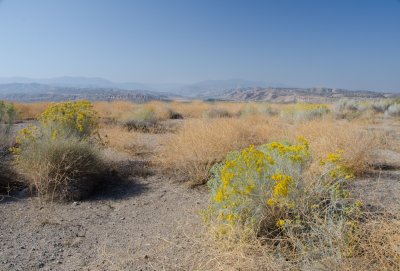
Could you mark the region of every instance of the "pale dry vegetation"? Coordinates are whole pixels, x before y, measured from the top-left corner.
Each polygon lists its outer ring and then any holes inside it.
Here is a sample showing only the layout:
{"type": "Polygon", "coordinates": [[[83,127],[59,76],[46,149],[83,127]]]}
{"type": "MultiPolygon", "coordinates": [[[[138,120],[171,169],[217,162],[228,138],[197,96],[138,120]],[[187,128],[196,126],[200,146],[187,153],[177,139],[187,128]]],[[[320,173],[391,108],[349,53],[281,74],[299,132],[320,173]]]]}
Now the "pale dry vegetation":
{"type": "Polygon", "coordinates": [[[37,103],[15,103],[15,107],[18,113],[18,120],[22,121],[27,120],[33,120],[37,118],[41,113],[43,113],[49,104],[48,102],[39,102],[37,103]]]}
{"type": "Polygon", "coordinates": [[[256,118],[228,118],[206,119],[197,119],[185,121],[181,128],[174,134],[170,134],[162,143],[158,158],[158,162],[169,171],[175,172],[182,179],[189,182],[193,185],[204,183],[209,177],[211,167],[216,163],[221,161],[227,153],[234,150],[243,148],[251,144],[261,144],[272,139],[276,138],[284,133],[284,124],[272,119],[271,120],[261,117],[256,118]]]}

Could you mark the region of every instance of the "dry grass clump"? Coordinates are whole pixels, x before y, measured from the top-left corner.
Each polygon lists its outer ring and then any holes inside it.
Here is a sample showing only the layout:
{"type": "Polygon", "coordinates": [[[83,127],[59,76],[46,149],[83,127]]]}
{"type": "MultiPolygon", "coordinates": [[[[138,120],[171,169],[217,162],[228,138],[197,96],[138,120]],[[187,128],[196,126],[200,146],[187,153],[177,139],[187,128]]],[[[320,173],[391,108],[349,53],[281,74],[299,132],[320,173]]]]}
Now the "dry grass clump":
{"type": "Polygon", "coordinates": [[[15,167],[24,177],[28,185],[42,198],[46,200],[70,200],[81,199],[89,195],[101,179],[99,177],[105,170],[99,153],[97,133],[97,115],[90,102],[83,101],[53,104],[46,109],[39,118],[39,125],[22,129],[17,139],[18,146],[13,151],[15,155],[15,167]]]}
{"type": "Polygon", "coordinates": [[[319,159],[329,154],[338,150],[343,150],[343,157],[347,164],[357,176],[366,172],[371,166],[372,157],[373,150],[379,149],[382,142],[380,142],[381,137],[377,131],[370,131],[359,125],[353,122],[341,122],[333,120],[328,121],[324,120],[315,120],[313,121],[303,123],[295,127],[293,133],[296,136],[303,136],[309,140],[311,149],[319,159]]]}
{"type": "Polygon", "coordinates": [[[48,102],[39,102],[35,103],[15,103],[15,107],[17,112],[18,112],[18,120],[22,121],[25,120],[33,120],[37,118],[41,113],[43,113],[49,104],[48,102]]]}
{"type": "Polygon", "coordinates": [[[139,134],[128,130],[120,126],[116,125],[107,125],[99,129],[99,133],[104,142],[105,146],[117,151],[125,153],[132,155],[136,155],[144,148],[140,145],[138,145],[138,138],[139,134]]]}
{"type": "Polygon", "coordinates": [[[210,109],[210,104],[202,101],[200,101],[194,100],[196,101],[184,102],[180,102],[176,101],[170,103],[170,108],[176,112],[180,113],[181,114],[183,118],[201,118],[206,111],[210,109]]]}
{"type": "Polygon", "coordinates": [[[23,147],[17,158],[17,167],[25,177],[32,190],[36,191],[41,198],[51,201],[56,200],[79,200],[89,196],[99,181],[99,176],[105,170],[99,152],[94,146],[87,141],[83,141],[75,137],[60,138],[57,140],[51,140],[45,137],[41,137],[40,139],[23,147]]]}
{"type": "Polygon", "coordinates": [[[100,118],[105,121],[113,122],[117,122],[119,120],[123,119],[137,108],[138,106],[137,104],[127,101],[114,101],[112,102],[96,102],[93,104],[94,110],[98,113],[100,118]]]}
{"type": "Polygon", "coordinates": [[[249,118],[238,119],[232,118],[226,119],[200,119],[186,120],[182,126],[175,134],[171,134],[166,137],[158,154],[158,161],[162,166],[171,171],[174,171],[186,181],[190,181],[191,184],[202,184],[209,178],[209,171],[213,164],[220,162],[229,151],[239,149],[250,144],[260,144],[271,138],[276,138],[278,134],[282,135],[286,129],[282,128],[286,125],[275,120],[269,120],[259,117],[249,118]]]}

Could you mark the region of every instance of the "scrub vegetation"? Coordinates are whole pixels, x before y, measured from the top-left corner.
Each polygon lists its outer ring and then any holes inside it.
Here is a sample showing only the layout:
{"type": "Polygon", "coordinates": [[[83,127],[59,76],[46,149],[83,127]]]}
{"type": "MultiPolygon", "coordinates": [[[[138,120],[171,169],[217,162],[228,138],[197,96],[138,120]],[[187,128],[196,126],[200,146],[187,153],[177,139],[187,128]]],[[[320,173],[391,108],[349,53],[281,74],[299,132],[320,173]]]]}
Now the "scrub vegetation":
{"type": "MultiPolygon", "coordinates": [[[[9,184],[9,171],[17,172],[17,181],[30,188],[32,197],[48,202],[85,200],[105,184],[113,192],[115,178],[108,177],[128,171],[139,179],[154,175],[166,184],[165,193],[157,197],[161,201],[165,194],[174,194],[175,190],[168,190],[172,183],[191,191],[196,190],[202,196],[197,210],[187,214],[183,205],[173,215],[180,218],[196,214],[203,230],[186,249],[191,256],[181,260],[185,270],[400,270],[399,229],[399,209],[388,204],[399,201],[398,194],[384,194],[399,187],[385,187],[381,176],[392,176],[400,167],[400,162],[393,158],[400,153],[400,101],[394,99],[370,100],[339,100],[330,104],[297,103],[291,104],[186,101],[156,102],[137,104],[122,101],[94,103],[83,101],[43,104],[22,104],[0,103],[1,146],[0,175],[2,187],[9,184]],[[372,186],[380,186],[375,194],[368,192],[372,186]],[[148,174],[140,173],[145,169],[148,174]]],[[[113,263],[123,260],[115,257],[113,263]]],[[[138,205],[130,208],[142,208],[138,205]]]]}

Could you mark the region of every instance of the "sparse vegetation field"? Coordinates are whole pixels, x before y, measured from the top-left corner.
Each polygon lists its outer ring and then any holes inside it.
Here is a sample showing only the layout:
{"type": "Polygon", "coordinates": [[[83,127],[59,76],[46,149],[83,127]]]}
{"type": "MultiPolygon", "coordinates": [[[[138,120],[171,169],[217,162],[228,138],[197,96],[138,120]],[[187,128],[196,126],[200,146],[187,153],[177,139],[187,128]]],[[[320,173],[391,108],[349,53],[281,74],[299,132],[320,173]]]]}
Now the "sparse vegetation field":
{"type": "Polygon", "coordinates": [[[19,104],[0,102],[0,132],[1,144],[0,169],[1,199],[0,270],[11,270],[188,270],[400,270],[400,133],[399,100],[370,100],[339,100],[331,104],[276,104],[249,102],[160,101],[138,104],[122,101],[92,103],[85,101],[59,103],[19,104]]]}

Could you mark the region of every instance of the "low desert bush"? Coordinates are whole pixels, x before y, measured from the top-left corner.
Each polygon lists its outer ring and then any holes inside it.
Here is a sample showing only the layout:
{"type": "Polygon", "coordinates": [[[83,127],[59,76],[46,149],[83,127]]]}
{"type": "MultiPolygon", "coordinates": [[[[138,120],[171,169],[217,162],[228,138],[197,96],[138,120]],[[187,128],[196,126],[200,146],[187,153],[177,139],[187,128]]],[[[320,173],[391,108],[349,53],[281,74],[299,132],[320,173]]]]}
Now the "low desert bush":
{"type": "Polygon", "coordinates": [[[13,123],[14,123],[17,113],[14,104],[2,101],[0,101],[0,147],[4,146],[2,145],[6,145],[9,140],[10,131],[13,123]]]}
{"type": "Polygon", "coordinates": [[[67,137],[59,137],[55,140],[42,135],[34,140],[23,143],[20,145],[16,160],[17,167],[26,178],[27,182],[33,190],[37,192],[38,196],[46,200],[79,200],[89,196],[99,181],[99,177],[104,170],[98,150],[89,142],[73,136],[67,137]]]}
{"type": "Polygon", "coordinates": [[[389,106],[385,112],[386,117],[387,116],[396,117],[400,117],[400,103],[394,103],[389,106]]]}
{"type": "Polygon", "coordinates": [[[362,113],[360,106],[359,108],[359,104],[356,100],[344,99],[340,99],[340,100],[336,102],[334,106],[334,110],[336,117],[344,119],[351,119],[349,120],[359,117],[362,113]]]}
{"type": "Polygon", "coordinates": [[[9,158],[9,147],[11,147],[13,139],[10,133],[12,125],[15,119],[16,113],[15,107],[12,103],[8,103],[0,100],[0,191],[4,191],[8,189],[9,184],[12,180],[13,173],[9,158]]]}
{"type": "Polygon", "coordinates": [[[285,107],[281,112],[281,116],[285,119],[289,121],[293,121],[297,122],[306,121],[317,119],[329,113],[329,109],[326,105],[322,104],[305,104],[299,103],[301,104],[290,105],[285,107]]]}
{"type": "Polygon", "coordinates": [[[321,169],[318,175],[308,175],[308,171],[313,155],[306,140],[301,139],[296,143],[284,142],[273,142],[257,148],[253,146],[243,150],[229,153],[224,162],[213,167],[212,171],[213,175],[208,183],[211,193],[211,202],[209,207],[204,213],[204,218],[212,233],[217,239],[231,242],[237,246],[257,240],[262,244],[259,248],[270,251],[270,255],[289,269],[308,270],[334,260],[336,265],[345,259],[363,253],[357,247],[360,236],[359,225],[361,221],[363,203],[352,198],[346,188],[353,176],[343,159],[340,151],[332,153],[320,161],[321,169]]]}
{"type": "Polygon", "coordinates": [[[205,112],[203,116],[210,119],[213,118],[228,118],[232,117],[228,110],[220,108],[211,108],[205,112]]]}
{"type": "Polygon", "coordinates": [[[85,101],[52,104],[46,109],[39,118],[39,125],[26,127],[20,131],[17,140],[18,146],[13,149],[15,156],[15,167],[25,178],[28,185],[41,197],[46,200],[67,200],[80,199],[86,197],[100,180],[98,176],[102,174],[103,168],[97,145],[97,115],[89,102],[85,101]]]}
{"type": "Polygon", "coordinates": [[[136,110],[125,120],[123,125],[130,131],[132,130],[136,131],[145,132],[150,132],[155,129],[157,125],[159,120],[157,117],[155,110],[151,107],[141,107],[136,110]]]}
{"type": "Polygon", "coordinates": [[[384,113],[393,102],[392,100],[387,99],[385,100],[380,100],[371,102],[371,107],[374,112],[379,113],[384,113]]]}

